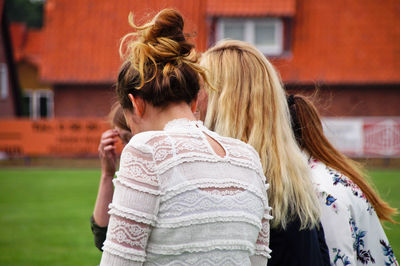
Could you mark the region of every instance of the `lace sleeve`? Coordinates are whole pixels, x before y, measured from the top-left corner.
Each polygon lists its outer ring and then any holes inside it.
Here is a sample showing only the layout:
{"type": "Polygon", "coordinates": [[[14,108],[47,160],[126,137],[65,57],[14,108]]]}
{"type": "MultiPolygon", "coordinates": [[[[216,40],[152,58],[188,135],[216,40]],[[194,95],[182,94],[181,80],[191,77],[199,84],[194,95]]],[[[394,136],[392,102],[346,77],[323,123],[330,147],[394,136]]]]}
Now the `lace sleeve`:
{"type": "MultiPolygon", "coordinates": [[[[269,214],[272,208],[268,206],[268,202],[266,202],[265,210],[264,212],[264,216],[262,220],[262,227],[257,239],[255,253],[254,255],[250,257],[251,262],[252,266],[259,265],[267,265],[268,260],[271,256],[270,255],[271,251],[269,247],[270,237],[270,221],[273,217],[269,214]]],[[[268,185],[267,184],[266,189],[268,189],[268,185]]]]}
{"type": "Polygon", "coordinates": [[[131,145],[127,145],[124,150],[121,157],[120,169],[114,182],[115,187],[113,200],[110,206],[110,218],[106,240],[103,247],[104,252],[102,258],[101,265],[140,265],[145,261],[147,241],[151,230],[151,226],[154,225],[159,206],[159,191],[158,180],[154,165],[152,152],[144,146],[140,147],[134,147],[131,145]]]}

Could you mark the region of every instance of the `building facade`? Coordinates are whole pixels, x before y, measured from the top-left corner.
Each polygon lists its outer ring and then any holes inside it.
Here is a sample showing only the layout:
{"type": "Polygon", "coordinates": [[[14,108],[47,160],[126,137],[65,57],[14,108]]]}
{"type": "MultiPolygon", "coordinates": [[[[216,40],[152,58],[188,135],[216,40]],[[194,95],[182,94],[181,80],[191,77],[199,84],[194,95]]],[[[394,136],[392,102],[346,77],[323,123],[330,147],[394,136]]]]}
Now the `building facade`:
{"type": "MultiPolygon", "coordinates": [[[[302,0],[202,0],[124,1],[116,5],[109,1],[69,0],[47,0],[45,7],[44,28],[34,34],[27,34],[24,56],[18,62],[20,76],[26,77],[27,62],[31,67],[31,73],[36,71],[37,80],[41,93],[31,97],[32,105],[42,96],[52,103],[47,114],[56,117],[100,117],[105,115],[114,101],[113,87],[121,60],[118,54],[119,41],[123,35],[131,31],[127,21],[129,11],[133,12],[137,23],[143,23],[162,8],[173,7],[181,11],[185,18],[187,32],[192,33],[197,49],[202,52],[221,39],[228,38],[245,40],[256,45],[272,62],[278,69],[289,93],[301,93],[310,95],[318,91],[317,104],[323,116],[400,116],[400,16],[400,2],[396,0],[382,2],[369,0],[337,1],[302,0]],[[29,59],[36,53],[36,60],[29,59]]],[[[29,93],[30,86],[21,86],[29,93]]],[[[40,117],[41,113],[36,110],[36,117],[40,117]]],[[[25,93],[25,99],[30,97],[25,93]]]]}

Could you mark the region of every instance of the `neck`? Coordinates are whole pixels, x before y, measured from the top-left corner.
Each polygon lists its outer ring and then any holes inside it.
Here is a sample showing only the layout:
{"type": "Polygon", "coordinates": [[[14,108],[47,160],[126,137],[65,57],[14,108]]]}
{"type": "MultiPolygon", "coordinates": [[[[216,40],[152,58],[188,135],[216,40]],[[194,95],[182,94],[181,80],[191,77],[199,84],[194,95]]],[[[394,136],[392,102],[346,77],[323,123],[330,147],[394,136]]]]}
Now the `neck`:
{"type": "Polygon", "coordinates": [[[150,104],[147,105],[145,113],[142,119],[143,122],[141,126],[141,131],[159,130],[163,130],[166,124],[172,120],[176,119],[185,118],[192,120],[196,120],[196,119],[191,110],[188,104],[184,102],[180,103],[173,103],[163,108],[155,107],[150,104]]]}

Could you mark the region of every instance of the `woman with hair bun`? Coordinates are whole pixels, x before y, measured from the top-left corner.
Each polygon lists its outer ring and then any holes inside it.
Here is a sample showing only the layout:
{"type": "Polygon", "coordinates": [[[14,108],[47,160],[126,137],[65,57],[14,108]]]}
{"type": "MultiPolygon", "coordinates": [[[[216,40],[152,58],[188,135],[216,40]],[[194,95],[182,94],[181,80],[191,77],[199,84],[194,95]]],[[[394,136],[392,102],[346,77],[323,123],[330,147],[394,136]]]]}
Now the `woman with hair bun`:
{"type": "Polygon", "coordinates": [[[332,265],[399,265],[389,244],[379,219],[383,221],[395,222],[392,217],[397,213],[396,209],[392,208],[383,200],[379,196],[366,179],[362,169],[359,164],[339,152],[333,146],[324,135],[321,121],[317,110],[309,99],[300,95],[289,95],[288,102],[292,119],[292,127],[298,144],[308,156],[309,165],[311,169],[313,181],[318,193],[321,210],[321,222],[324,227],[326,240],[329,250],[332,265]]]}
{"type": "MultiPolygon", "coordinates": [[[[224,40],[219,42],[202,56],[201,65],[209,70],[209,81],[216,89],[211,88],[205,84],[208,95],[208,108],[206,113],[205,124],[209,129],[224,136],[236,138],[246,142],[254,147],[260,156],[264,172],[270,185],[269,195],[269,202],[272,208],[272,214],[270,238],[271,258],[267,265],[303,265],[312,266],[329,265],[329,259],[322,229],[319,225],[319,208],[311,180],[307,162],[297,145],[291,129],[289,112],[284,91],[278,74],[272,65],[263,54],[252,45],[246,42],[231,40],[224,40]]],[[[205,110],[200,110],[204,117],[205,110]]]]}
{"type": "Polygon", "coordinates": [[[203,68],[199,66],[192,45],[187,41],[183,32],[184,23],[181,14],[171,8],[159,12],[150,23],[137,27],[130,16],[131,25],[137,31],[123,38],[120,51],[124,59],[117,81],[116,92],[128,125],[134,135],[122,152],[119,171],[114,182],[115,188],[109,212],[110,216],[106,240],[104,244],[101,265],[227,265],[266,265],[269,254],[269,211],[266,181],[257,152],[249,145],[234,139],[220,136],[206,128],[193,114],[196,109],[200,77],[207,83],[203,68]]]}

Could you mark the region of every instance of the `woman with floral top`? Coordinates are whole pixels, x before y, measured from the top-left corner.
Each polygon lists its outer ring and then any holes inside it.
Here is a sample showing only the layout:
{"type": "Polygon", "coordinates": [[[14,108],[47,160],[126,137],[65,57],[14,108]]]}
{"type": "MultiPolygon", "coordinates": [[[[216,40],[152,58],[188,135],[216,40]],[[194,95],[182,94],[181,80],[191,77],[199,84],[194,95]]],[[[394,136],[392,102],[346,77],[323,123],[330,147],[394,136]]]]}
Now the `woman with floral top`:
{"type": "Polygon", "coordinates": [[[328,246],[332,265],[399,265],[395,257],[381,224],[379,220],[393,222],[392,218],[396,213],[396,209],[392,208],[382,199],[378,195],[367,181],[361,167],[355,162],[343,155],[332,146],[324,135],[320,118],[316,109],[308,99],[299,95],[287,97],[292,119],[292,127],[298,144],[309,157],[309,165],[311,169],[313,181],[318,193],[321,207],[321,221],[324,228],[326,241],[328,246]]]}

